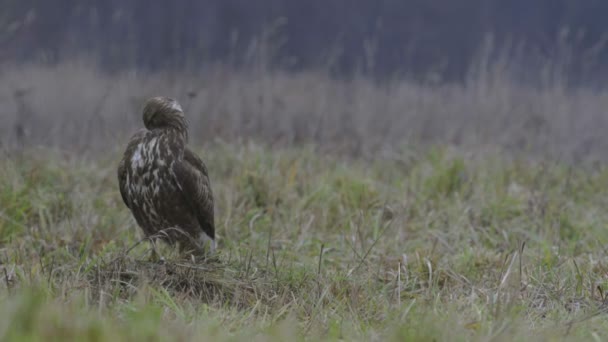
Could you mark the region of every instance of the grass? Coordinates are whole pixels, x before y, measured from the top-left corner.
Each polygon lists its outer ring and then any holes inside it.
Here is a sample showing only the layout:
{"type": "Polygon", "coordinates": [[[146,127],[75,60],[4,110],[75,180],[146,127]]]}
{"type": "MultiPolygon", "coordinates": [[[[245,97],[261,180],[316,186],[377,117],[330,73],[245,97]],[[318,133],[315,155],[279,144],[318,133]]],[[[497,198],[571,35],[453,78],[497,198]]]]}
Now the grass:
{"type": "Polygon", "coordinates": [[[86,157],[69,156],[57,150],[29,150],[20,155],[3,155],[0,166],[0,340],[210,340],[529,340],[608,340],[605,292],[608,287],[607,228],[608,169],[602,166],[584,167],[484,153],[474,156],[444,145],[424,151],[406,150],[368,160],[319,153],[312,147],[268,148],[260,145],[215,143],[199,150],[209,166],[216,197],[216,215],[220,255],[219,262],[196,263],[180,258],[172,248],[160,247],[168,262],[147,263],[147,243],[136,245],[142,236],[116,190],[115,169],[120,152],[86,157]]]}
{"type": "Polygon", "coordinates": [[[538,80],[539,85],[533,86],[517,81],[518,63],[476,63],[465,83],[421,82],[405,78],[376,82],[362,75],[349,79],[335,79],[325,70],[310,70],[297,73],[284,72],[267,68],[247,68],[239,70],[223,65],[209,65],[202,69],[149,73],[132,70],[109,74],[98,69],[94,61],[69,59],[53,65],[25,64],[0,66],[0,101],[2,124],[0,128],[0,147],[13,147],[20,144],[54,146],[71,150],[107,152],[107,142],[119,140],[141,126],[141,107],[147,97],[160,95],[175,97],[182,105],[189,120],[194,144],[205,144],[219,139],[230,142],[253,140],[280,147],[314,143],[328,150],[357,155],[371,155],[403,144],[438,145],[455,145],[467,149],[490,146],[506,149],[513,155],[533,155],[565,160],[574,163],[608,159],[608,118],[604,112],[608,105],[607,88],[585,86],[569,87],[565,76],[547,66],[547,72],[557,79],[538,80]],[[62,80],[62,87],[57,87],[57,79],[62,80]]]}

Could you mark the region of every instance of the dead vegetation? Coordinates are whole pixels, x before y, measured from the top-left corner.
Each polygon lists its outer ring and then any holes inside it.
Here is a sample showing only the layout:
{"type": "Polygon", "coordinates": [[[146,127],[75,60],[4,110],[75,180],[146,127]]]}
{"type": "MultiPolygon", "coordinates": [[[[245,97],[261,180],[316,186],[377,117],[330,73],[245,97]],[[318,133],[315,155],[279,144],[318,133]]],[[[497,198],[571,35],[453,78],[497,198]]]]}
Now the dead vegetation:
{"type": "Polygon", "coordinates": [[[144,285],[165,289],[173,296],[195,300],[205,303],[231,303],[237,307],[244,308],[249,307],[257,300],[261,300],[264,286],[255,275],[243,276],[237,267],[228,263],[218,262],[202,262],[194,263],[187,260],[175,261],[150,262],[127,257],[118,257],[109,262],[97,265],[95,272],[90,272],[88,281],[91,285],[91,298],[102,298],[104,293],[111,293],[119,288],[123,298],[127,299],[133,296],[136,291],[144,285]]]}
{"type": "Polygon", "coordinates": [[[546,70],[553,77],[534,86],[515,81],[509,71],[512,66],[507,63],[479,63],[464,83],[456,84],[394,80],[379,84],[363,77],[344,80],[334,79],[321,70],[291,74],[263,67],[237,71],[216,64],[204,69],[171,74],[165,73],[145,74],[134,71],[110,75],[103,73],[86,61],[62,63],[54,66],[6,66],[0,74],[0,103],[3,109],[0,141],[4,146],[31,145],[57,146],[71,150],[108,152],[108,141],[120,141],[141,125],[141,106],[146,98],[160,94],[175,97],[182,103],[190,122],[194,143],[201,144],[219,140],[229,142],[255,141],[275,146],[315,144],[329,150],[367,156],[383,151],[391,152],[404,144],[421,146],[449,144],[472,150],[484,146],[506,150],[511,154],[543,156],[576,162],[607,159],[608,141],[604,132],[608,126],[604,110],[608,105],[608,93],[602,88],[569,88],[557,71],[546,70]]]}

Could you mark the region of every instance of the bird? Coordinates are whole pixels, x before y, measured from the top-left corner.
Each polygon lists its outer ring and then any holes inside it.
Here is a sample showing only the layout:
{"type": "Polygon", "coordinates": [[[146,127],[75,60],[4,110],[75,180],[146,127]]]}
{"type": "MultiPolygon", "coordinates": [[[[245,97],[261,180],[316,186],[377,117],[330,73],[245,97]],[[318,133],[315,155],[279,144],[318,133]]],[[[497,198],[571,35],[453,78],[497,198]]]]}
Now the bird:
{"type": "Polygon", "coordinates": [[[154,243],[159,240],[173,246],[178,245],[180,253],[187,253],[193,257],[215,252],[216,248],[214,213],[214,199],[207,167],[200,157],[188,148],[188,124],[181,106],[174,98],[159,96],[147,99],[143,108],[143,121],[144,127],[132,135],[117,168],[119,190],[124,203],[129,209],[145,236],[152,244],[151,259],[159,259],[154,243]]]}

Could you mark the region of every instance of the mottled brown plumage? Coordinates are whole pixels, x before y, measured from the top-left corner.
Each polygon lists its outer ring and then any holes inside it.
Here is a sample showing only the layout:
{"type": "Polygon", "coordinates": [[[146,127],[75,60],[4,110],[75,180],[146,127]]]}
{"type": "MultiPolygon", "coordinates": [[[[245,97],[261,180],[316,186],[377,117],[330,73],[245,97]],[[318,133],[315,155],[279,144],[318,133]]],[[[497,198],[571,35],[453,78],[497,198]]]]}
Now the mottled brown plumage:
{"type": "Polygon", "coordinates": [[[153,97],[146,102],[143,112],[143,120],[145,128],[135,133],[129,142],[123,157],[119,164],[118,171],[119,188],[124,202],[147,237],[162,240],[170,244],[178,243],[181,251],[196,252],[203,251],[203,243],[210,239],[212,252],[215,248],[215,238],[213,194],[210,185],[207,168],[201,159],[186,147],[188,139],[188,127],[181,107],[175,100],[164,97],[153,97]]]}

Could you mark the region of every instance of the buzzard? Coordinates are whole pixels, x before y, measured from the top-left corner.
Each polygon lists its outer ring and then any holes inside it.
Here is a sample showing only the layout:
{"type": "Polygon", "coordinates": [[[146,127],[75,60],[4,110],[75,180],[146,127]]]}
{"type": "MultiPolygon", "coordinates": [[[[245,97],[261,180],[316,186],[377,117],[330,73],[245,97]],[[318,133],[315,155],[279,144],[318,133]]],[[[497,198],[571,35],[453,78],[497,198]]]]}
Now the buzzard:
{"type": "MultiPolygon", "coordinates": [[[[120,192],[123,200],[132,213],[136,221],[153,245],[156,240],[164,241],[171,245],[179,245],[180,252],[186,252],[200,255],[205,249],[205,245],[210,241],[210,250],[215,252],[214,202],[207,169],[202,160],[186,146],[188,139],[188,127],[182,108],[176,100],[166,97],[154,97],[147,100],[143,110],[143,121],[145,128],[135,133],[130,140],[118,167],[118,180],[120,192]]],[[[157,256],[153,248],[151,256],[157,256]]]]}

